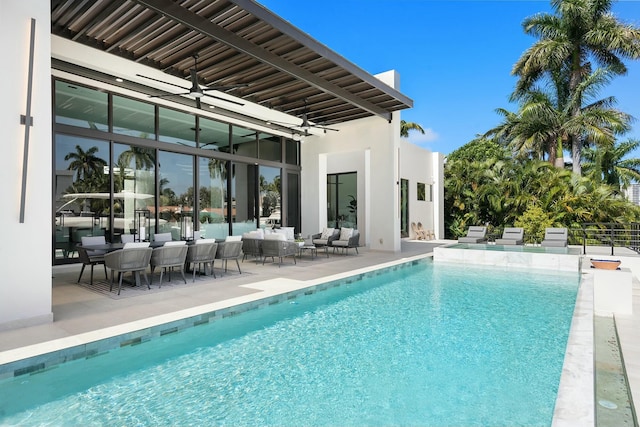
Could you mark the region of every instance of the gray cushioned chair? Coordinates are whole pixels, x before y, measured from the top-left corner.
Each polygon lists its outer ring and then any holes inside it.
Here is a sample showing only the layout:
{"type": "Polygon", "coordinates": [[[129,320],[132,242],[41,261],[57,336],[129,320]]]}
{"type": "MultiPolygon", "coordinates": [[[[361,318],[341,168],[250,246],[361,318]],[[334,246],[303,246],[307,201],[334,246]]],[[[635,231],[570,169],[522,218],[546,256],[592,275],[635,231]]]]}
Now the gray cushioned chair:
{"type": "Polygon", "coordinates": [[[503,231],[502,237],[498,239],[494,242],[498,245],[524,245],[524,232],[523,228],[517,227],[506,227],[503,231]]]}
{"type": "Polygon", "coordinates": [[[541,246],[546,247],[566,247],[568,238],[568,232],[567,228],[546,228],[544,240],[542,241],[541,246]]]}
{"type": "Polygon", "coordinates": [[[259,238],[247,237],[242,236],[242,240],[243,244],[242,247],[243,257],[243,261],[248,256],[253,256],[257,262],[262,259],[262,244],[264,239],[259,238]]]}
{"type": "Polygon", "coordinates": [[[169,281],[171,281],[171,272],[176,268],[179,270],[186,285],[186,280],[184,270],[188,249],[185,241],[177,241],[175,242],[166,242],[162,247],[154,248],[150,261],[152,277],[151,280],[153,280],[153,274],[156,267],[160,267],[159,288],[162,285],[163,273],[169,271],[169,281]]]}
{"type": "Polygon", "coordinates": [[[224,271],[227,272],[227,264],[228,260],[235,260],[238,270],[240,274],[242,273],[240,268],[239,259],[242,255],[243,242],[240,239],[235,241],[225,241],[220,243],[215,258],[219,259],[223,262],[224,266],[224,271]]]}
{"type": "Polygon", "coordinates": [[[132,272],[135,278],[136,285],[140,284],[140,272],[144,276],[148,289],[150,289],[150,284],[146,273],[146,269],[149,265],[153,250],[151,247],[134,247],[130,248],[125,248],[108,253],[104,256],[105,264],[111,271],[111,282],[110,291],[112,291],[114,282],[114,273],[117,272],[119,277],[118,290],[118,295],[120,295],[124,273],[128,272],[132,272]]]}
{"type": "Polygon", "coordinates": [[[215,241],[215,239],[199,239],[193,244],[188,246],[186,262],[189,265],[193,264],[192,268],[193,270],[193,283],[195,280],[196,270],[200,272],[200,267],[204,264],[205,275],[207,265],[211,265],[211,273],[215,279],[216,277],[213,269],[213,265],[219,245],[215,241]]]}
{"type": "Polygon", "coordinates": [[[488,228],[484,226],[470,226],[467,232],[467,235],[458,239],[458,243],[483,243],[487,241],[486,233],[488,228]]]}
{"type": "Polygon", "coordinates": [[[340,229],[333,229],[333,232],[329,233],[330,230],[328,229],[323,230],[323,232],[316,234],[312,235],[312,242],[316,247],[325,249],[325,253],[328,258],[328,249],[336,239],[338,239],[340,235],[340,229]]]}
{"type": "Polygon", "coordinates": [[[360,236],[359,231],[354,228],[352,232],[348,238],[344,239],[342,233],[338,239],[332,241],[332,245],[334,249],[334,254],[336,249],[341,248],[344,254],[348,253],[348,248],[354,248],[357,254],[358,252],[359,240],[360,236]]]}
{"type": "Polygon", "coordinates": [[[108,280],[107,270],[106,269],[104,256],[107,251],[101,250],[86,250],[83,246],[107,244],[104,236],[82,236],[81,239],[82,245],[77,247],[78,254],[79,258],[82,263],[82,267],[77,282],[78,284],[82,277],[86,265],[91,265],[90,284],[93,285],[93,278],[94,266],[102,264],[105,272],[105,279],[108,280]]]}

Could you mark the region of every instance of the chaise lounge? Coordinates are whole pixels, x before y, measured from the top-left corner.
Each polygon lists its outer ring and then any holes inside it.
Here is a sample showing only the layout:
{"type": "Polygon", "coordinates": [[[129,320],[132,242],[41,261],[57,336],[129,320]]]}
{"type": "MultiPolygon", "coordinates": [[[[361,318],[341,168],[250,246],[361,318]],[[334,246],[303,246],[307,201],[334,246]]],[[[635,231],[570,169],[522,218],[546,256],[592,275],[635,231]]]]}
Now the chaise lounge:
{"type": "Polygon", "coordinates": [[[470,226],[467,232],[467,235],[458,239],[458,243],[483,243],[487,241],[486,233],[488,228],[484,226],[470,226]]]}
{"type": "Polygon", "coordinates": [[[524,245],[524,232],[523,228],[517,227],[506,227],[503,231],[502,238],[496,239],[495,243],[498,245],[524,245]]]}
{"type": "Polygon", "coordinates": [[[547,228],[545,232],[545,237],[541,244],[542,247],[566,247],[568,238],[568,232],[567,228],[547,228]]]}

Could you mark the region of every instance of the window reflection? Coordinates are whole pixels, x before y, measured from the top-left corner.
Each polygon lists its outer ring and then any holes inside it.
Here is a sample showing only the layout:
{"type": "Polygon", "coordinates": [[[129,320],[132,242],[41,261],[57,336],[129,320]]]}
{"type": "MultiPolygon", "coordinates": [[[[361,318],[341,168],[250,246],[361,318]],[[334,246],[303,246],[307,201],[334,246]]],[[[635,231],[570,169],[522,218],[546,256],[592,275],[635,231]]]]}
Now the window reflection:
{"type": "Polygon", "coordinates": [[[57,134],[55,140],[55,208],[56,212],[55,227],[55,258],[73,258],[78,257],[74,247],[80,243],[82,236],[105,235],[109,229],[109,210],[110,212],[108,161],[109,146],[107,141],[57,134]]]}
{"type": "Polygon", "coordinates": [[[259,158],[261,159],[275,161],[280,162],[282,157],[281,148],[281,137],[269,134],[263,133],[259,133],[259,158]]]}
{"type": "Polygon", "coordinates": [[[241,163],[234,163],[232,166],[232,211],[233,235],[238,235],[257,229],[257,218],[256,211],[257,189],[256,185],[257,181],[257,171],[258,167],[254,165],[241,163]]]}
{"type": "Polygon", "coordinates": [[[299,153],[300,149],[300,145],[299,141],[296,141],[292,139],[285,139],[286,159],[286,163],[294,165],[298,165],[300,161],[299,162],[300,155],[299,153]]]}
{"type": "Polygon", "coordinates": [[[159,107],[159,140],[165,142],[183,145],[190,147],[195,147],[196,135],[195,116],[185,113],[166,108],[159,107]]]}
{"type": "Polygon", "coordinates": [[[230,152],[229,147],[229,134],[230,126],[229,124],[203,118],[200,118],[199,148],[217,151],[230,152]]]}
{"type": "Polygon", "coordinates": [[[260,212],[260,223],[261,227],[281,226],[281,176],[279,168],[260,166],[259,170],[260,212]]]}
{"type": "Polygon", "coordinates": [[[199,157],[199,182],[200,188],[198,193],[199,199],[199,211],[200,230],[203,237],[209,238],[224,239],[228,234],[229,226],[229,222],[226,214],[227,210],[227,180],[228,162],[218,159],[199,157]]]}
{"type": "Polygon", "coordinates": [[[236,154],[249,157],[257,157],[258,153],[257,146],[257,131],[236,126],[232,126],[232,154],[236,154]]]}
{"type": "Polygon", "coordinates": [[[114,133],[147,139],[155,139],[155,107],[151,104],[115,95],[113,97],[113,131],[114,133]]]}
{"type": "Polygon", "coordinates": [[[186,233],[193,237],[193,228],[187,230],[184,224],[189,224],[192,228],[194,223],[194,182],[193,157],[189,155],[160,151],[158,155],[159,201],[159,216],[161,220],[159,224],[158,231],[162,233],[171,232],[173,240],[181,240],[186,233]]]}
{"type": "Polygon", "coordinates": [[[104,131],[108,131],[108,97],[107,93],[60,81],[55,81],[55,119],[56,123],[104,131]]]}
{"type": "Polygon", "coordinates": [[[135,210],[149,210],[151,214],[151,233],[155,232],[155,220],[154,216],[155,210],[155,150],[151,148],[120,144],[114,144],[114,164],[112,169],[115,189],[113,208],[114,212],[114,234],[118,236],[125,234],[136,234],[135,210]]]}

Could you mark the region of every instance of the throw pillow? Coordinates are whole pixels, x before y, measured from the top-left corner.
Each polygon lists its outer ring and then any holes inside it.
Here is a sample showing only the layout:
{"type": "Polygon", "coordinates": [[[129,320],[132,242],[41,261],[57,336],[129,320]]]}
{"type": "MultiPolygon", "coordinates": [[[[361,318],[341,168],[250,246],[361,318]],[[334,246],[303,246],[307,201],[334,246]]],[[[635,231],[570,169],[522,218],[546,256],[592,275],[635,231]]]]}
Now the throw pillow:
{"type": "Polygon", "coordinates": [[[272,234],[265,235],[265,239],[263,240],[269,240],[286,241],[286,237],[284,233],[270,233],[272,234]]]}
{"type": "Polygon", "coordinates": [[[321,237],[319,238],[323,240],[327,240],[333,235],[334,231],[334,228],[324,228],[321,237]]]}
{"type": "Polygon", "coordinates": [[[349,238],[351,238],[354,229],[352,228],[343,228],[345,227],[341,228],[341,231],[340,235],[339,240],[344,241],[349,240],[349,238]]]}

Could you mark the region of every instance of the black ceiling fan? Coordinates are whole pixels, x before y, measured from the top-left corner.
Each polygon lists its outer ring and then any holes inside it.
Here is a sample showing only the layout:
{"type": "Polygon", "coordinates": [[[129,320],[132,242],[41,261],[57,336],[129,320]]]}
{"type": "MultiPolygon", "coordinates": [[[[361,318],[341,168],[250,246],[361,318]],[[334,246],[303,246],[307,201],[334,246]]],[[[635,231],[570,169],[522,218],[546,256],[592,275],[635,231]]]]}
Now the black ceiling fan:
{"type": "MultiPolygon", "coordinates": [[[[201,109],[201,103],[200,98],[206,95],[213,98],[230,103],[242,106],[245,104],[244,103],[220,97],[207,93],[210,91],[223,91],[236,88],[249,86],[246,84],[224,85],[212,86],[201,86],[198,81],[198,67],[197,69],[199,55],[194,53],[194,68],[190,69],[191,87],[188,91],[184,92],[169,94],[151,95],[150,98],[162,98],[174,96],[188,95],[195,98],[197,107],[201,109]]],[[[184,90],[187,90],[187,89],[180,85],[146,76],[137,74],[137,76],[154,81],[174,86],[184,90]]]]}
{"type": "Polygon", "coordinates": [[[338,129],[332,128],[327,127],[320,124],[313,123],[309,121],[308,116],[308,108],[307,101],[305,98],[304,103],[304,109],[302,113],[299,117],[302,121],[300,124],[281,122],[271,120],[267,123],[273,123],[289,127],[293,129],[298,129],[306,131],[311,128],[315,128],[324,130],[326,134],[326,130],[333,131],[339,131],[338,129]]]}

